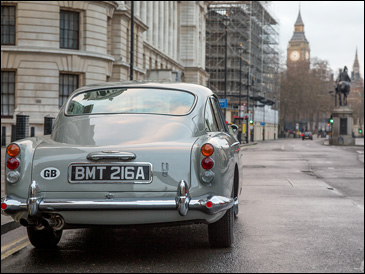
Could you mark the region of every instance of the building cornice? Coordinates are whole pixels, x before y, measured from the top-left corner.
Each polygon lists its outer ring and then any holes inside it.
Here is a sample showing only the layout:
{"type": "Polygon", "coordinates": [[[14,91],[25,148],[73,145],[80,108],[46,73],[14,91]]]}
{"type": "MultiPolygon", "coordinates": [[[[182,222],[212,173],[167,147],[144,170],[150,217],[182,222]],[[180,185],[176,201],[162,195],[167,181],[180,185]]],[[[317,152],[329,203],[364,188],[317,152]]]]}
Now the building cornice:
{"type": "MultiPolygon", "coordinates": [[[[116,15],[119,15],[127,17],[130,21],[131,19],[131,14],[130,10],[117,10],[113,13],[116,15]]],[[[149,28],[146,24],[142,22],[139,18],[135,16],[134,18],[134,22],[140,27],[144,30],[142,31],[147,31],[149,28]]]]}
{"type": "Polygon", "coordinates": [[[179,63],[173,59],[172,59],[168,56],[163,53],[159,50],[154,47],[146,41],[143,42],[144,46],[144,47],[148,48],[148,49],[157,54],[163,58],[168,60],[171,63],[178,67],[182,70],[184,69],[184,66],[179,63]]]}
{"type": "Polygon", "coordinates": [[[109,55],[90,52],[86,51],[74,50],[61,49],[47,48],[39,48],[41,47],[34,48],[30,47],[8,46],[2,46],[1,48],[1,52],[13,52],[26,53],[30,53],[34,54],[35,53],[44,54],[65,55],[73,55],[86,57],[99,59],[103,59],[109,61],[115,62],[115,58],[109,55]]]}

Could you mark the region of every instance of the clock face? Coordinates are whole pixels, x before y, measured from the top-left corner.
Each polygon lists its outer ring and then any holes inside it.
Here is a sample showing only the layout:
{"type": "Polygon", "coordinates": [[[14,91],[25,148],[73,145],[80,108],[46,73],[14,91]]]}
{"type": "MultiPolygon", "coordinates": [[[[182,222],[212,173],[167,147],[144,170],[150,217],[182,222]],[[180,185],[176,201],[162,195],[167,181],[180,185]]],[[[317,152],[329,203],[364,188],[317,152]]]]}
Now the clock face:
{"type": "Polygon", "coordinates": [[[290,55],[290,59],[293,61],[298,61],[300,57],[300,53],[297,51],[293,51],[290,55]]]}
{"type": "Polygon", "coordinates": [[[310,60],[309,59],[310,55],[309,57],[309,52],[306,52],[305,56],[306,60],[310,60]]]}

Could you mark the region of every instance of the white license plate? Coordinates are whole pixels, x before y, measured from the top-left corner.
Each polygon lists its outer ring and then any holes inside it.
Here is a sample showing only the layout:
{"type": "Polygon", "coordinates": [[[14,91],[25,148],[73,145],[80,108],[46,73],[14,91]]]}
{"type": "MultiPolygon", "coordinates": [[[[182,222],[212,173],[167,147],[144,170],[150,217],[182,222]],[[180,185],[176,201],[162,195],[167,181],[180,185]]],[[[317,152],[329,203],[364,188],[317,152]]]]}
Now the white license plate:
{"type": "Polygon", "coordinates": [[[149,163],[125,163],[117,164],[119,163],[103,164],[88,164],[77,163],[69,165],[69,172],[68,177],[70,183],[131,183],[148,184],[152,182],[152,165],[149,163]]]}

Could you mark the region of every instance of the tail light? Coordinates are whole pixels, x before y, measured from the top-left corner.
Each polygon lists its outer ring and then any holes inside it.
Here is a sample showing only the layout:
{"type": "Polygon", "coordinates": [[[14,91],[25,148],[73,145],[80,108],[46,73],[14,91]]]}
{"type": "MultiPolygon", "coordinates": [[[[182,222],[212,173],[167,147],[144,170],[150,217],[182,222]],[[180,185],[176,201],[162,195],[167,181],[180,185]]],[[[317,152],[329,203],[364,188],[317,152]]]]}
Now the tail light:
{"type": "Polygon", "coordinates": [[[12,170],[17,169],[19,167],[20,163],[18,159],[13,157],[9,159],[8,159],[7,163],[7,167],[12,170]]]}
{"type": "Polygon", "coordinates": [[[208,170],[212,169],[214,165],[214,161],[211,158],[207,157],[203,159],[202,162],[202,167],[207,170],[208,170]]]}
{"type": "Polygon", "coordinates": [[[14,157],[18,156],[20,154],[20,150],[19,146],[15,144],[12,144],[8,146],[7,152],[9,156],[14,157]]]}
{"type": "Polygon", "coordinates": [[[19,168],[20,164],[20,153],[21,151],[19,146],[15,144],[12,144],[8,146],[7,151],[7,158],[6,166],[10,171],[7,172],[6,176],[7,182],[11,183],[15,183],[19,180],[20,174],[17,170],[19,168]]]}
{"type": "Polygon", "coordinates": [[[204,170],[201,174],[201,181],[206,184],[210,184],[214,179],[214,173],[211,169],[214,167],[214,162],[212,158],[210,157],[212,156],[214,152],[214,148],[213,145],[209,144],[204,144],[201,149],[201,152],[204,157],[201,163],[201,165],[204,170]]]}
{"type": "Polygon", "coordinates": [[[207,144],[203,145],[203,146],[201,150],[202,154],[207,157],[211,156],[214,152],[214,147],[210,144],[207,144]]]}

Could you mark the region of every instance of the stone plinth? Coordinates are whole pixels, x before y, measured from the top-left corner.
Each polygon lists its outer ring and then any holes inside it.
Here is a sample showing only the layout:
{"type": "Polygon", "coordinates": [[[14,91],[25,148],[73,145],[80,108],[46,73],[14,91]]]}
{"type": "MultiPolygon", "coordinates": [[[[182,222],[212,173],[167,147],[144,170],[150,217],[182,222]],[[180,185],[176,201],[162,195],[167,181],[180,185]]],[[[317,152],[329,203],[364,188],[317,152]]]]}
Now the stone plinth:
{"type": "Polygon", "coordinates": [[[353,111],[347,106],[342,106],[334,109],[333,112],[333,120],[332,137],[330,141],[330,145],[349,146],[355,145],[354,139],[352,135],[353,117],[353,111]]]}

